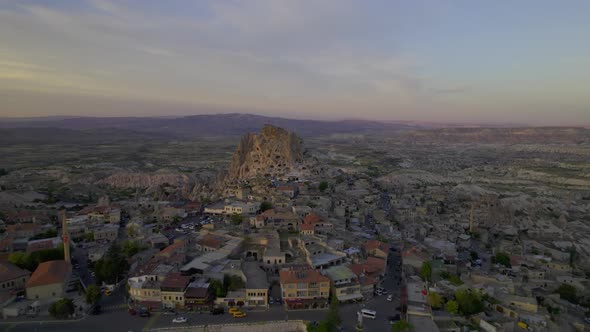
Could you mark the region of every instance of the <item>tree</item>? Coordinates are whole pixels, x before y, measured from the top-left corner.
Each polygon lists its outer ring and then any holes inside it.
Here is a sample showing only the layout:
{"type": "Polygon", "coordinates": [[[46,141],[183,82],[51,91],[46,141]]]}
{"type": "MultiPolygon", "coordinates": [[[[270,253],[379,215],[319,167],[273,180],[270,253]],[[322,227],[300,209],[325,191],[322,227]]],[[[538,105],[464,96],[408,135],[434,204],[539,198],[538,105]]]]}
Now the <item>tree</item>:
{"type": "Polygon", "coordinates": [[[124,241],[122,244],[122,252],[127,258],[131,257],[140,252],[146,249],[146,246],[140,244],[138,241],[128,240],[129,241],[124,241]]]}
{"type": "Polygon", "coordinates": [[[239,225],[241,224],[243,220],[243,216],[241,214],[235,213],[231,215],[231,220],[234,225],[239,225]]]}
{"type": "Polygon", "coordinates": [[[97,285],[93,284],[92,284],[88,286],[84,295],[85,300],[88,304],[93,305],[97,303],[100,299],[101,297],[101,292],[97,285]]]}
{"type": "Polygon", "coordinates": [[[459,306],[460,312],[464,315],[470,315],[475,314],[481,312],[484,308],[484,304],[481,298],[481,294],[475,290],[459,289],[455,294],[455,298],[459,306]]]}
{"type": "Polygon", "coordinates": [[[428,297],[428,302],[431,306],[434,309],[438,309],[442,307],[443,303],[443,299],[438,293],[434,292],[429,292],[428,297]]]}
{"type": "Polygon", "coordinates": [[[222,282],[216,279],[210,279],[209,282],[209,288],[212,293],[217,297],[225,297],[226,293],[224,289],[223,284],[222,282]]]}
{"type": "Polygon", "coordinates": [[[30,238],[29,240],[35,240],[40,239],[53,238],[57,236],[57,230],[55,229],[50,229],[45,232],[38,234],[30,238]]]}
{"type": "Polygon", "coordinates": [[[475,251],[471,251],[470,254],[472,260],[475,260],[479,258],[479,256],[477,252],[475,251]]]}
{"type": "Polygon", "coordinates": [[[130,224],[128,225],[127,226],[127,233],[128,237],[132,238],[136,237],[139,233],[139,228],[137,224],[130,224]]]}
{"type": "Polygon", "coordinates": [[[260,206],[260,211],[263,212],[267,210],[269,210],[273,208],[271,203],[267,201],[263,201],[260,206]]]}
{"type": "Polygon", "coordinates": [[[579,301],[576,288],[574,286],[566,284],[563,284],[559,286],[559,287],[556,291],[560,296],[560,298],[576,305],[579,301]]]}
{"type": "Polygon", "coordinates": [[[234,291],[239,289],[243,289],[245,287],[245,283],[240,277],[226,274],[227,275],[224,275],[223,283],[223,287],[225,292],[230,291],[234,291]]]}
{"type": "Polygon", "coordinates": [[[453,300],[451,300],[446,303],[445,308],[448,313],[453,314],[455,315],[459,313],[459,306],[457,302],[453,300]]]}
{"type": "Polygon", "coordinates": [[[67,318],[73,314],[75,309],[73,301],[70,299],[63,298],[51,304],[49,308],[49,313],[54,317],[59,319],[63,319],[67,318]]]}
{"type": "Polygon", "coordinates": [[[401,332],[410,331],[412,327],[407,321],[402,319],[396,322],[392,325],[391,330],[393,332],[401,332]]]}
{"type": "Polygon", "coordinates": [[[511,267],[510,258],[510,256],[506,253],[502,252],[498,252],[493,258],[494,258],[494,262],[502,265],[506,267],[511,267]]]}
{"type": "Polygon", "coordinates": [[[114,283],[118,281],[119,277],[123,275],[127,270],[129,266],[126,258],[121,255],[122,249],[117,243],[113,243],[105,254],[104,257],[97,261],[94,268],[95,269],[97,282],[101,282],[114,283]]]}
{"type": "Polygon", "coordinates": [[[423,262],[420,271],[421,278],[425,281],[426,281],[430,282],[432,277],[432,268],[430,262],[426,261],[427,262],[423,262]]]}
{"type": "Polygon", "coordinates": [[[463,283],[463,282],[460,278],[460,277],[454,274],[450,274],[448,279],[450,283],[456,286],[462,285],[463,283]]]}
{"type": "Polygon", "coordinates": [[[318,189],[322,192],[326,190],[329,186],[328,182],[324,181],[320,182],[318,189]]]}

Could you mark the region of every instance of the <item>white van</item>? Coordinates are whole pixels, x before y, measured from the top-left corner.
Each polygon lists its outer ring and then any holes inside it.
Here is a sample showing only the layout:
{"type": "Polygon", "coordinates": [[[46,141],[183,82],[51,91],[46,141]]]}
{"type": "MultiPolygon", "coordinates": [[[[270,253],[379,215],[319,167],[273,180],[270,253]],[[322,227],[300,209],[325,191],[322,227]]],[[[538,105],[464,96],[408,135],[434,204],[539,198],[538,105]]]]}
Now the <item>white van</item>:
{"type": "Polygon", "coordinates": [[[376,311],[366,309],[362,309],[361,312],[362,316],[366,318],[375,319],[376,319],[376,311]]]}

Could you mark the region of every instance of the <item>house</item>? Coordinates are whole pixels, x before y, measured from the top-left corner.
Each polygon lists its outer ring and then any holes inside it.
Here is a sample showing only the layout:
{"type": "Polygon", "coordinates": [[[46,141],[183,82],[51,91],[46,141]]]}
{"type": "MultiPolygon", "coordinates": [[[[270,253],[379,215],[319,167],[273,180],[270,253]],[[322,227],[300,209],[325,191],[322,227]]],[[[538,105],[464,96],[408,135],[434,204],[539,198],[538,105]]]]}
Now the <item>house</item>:
{"type": "Polygon", "coordinates": [[[43,250],[52,249],[58,248],[61,243],[63,242],[61,238],[59,237],[56,237],[52,238],[43,239],[28,241],[27,246],[27,253],[30,253],[43,250]]]}
{"type": "Polygon", "coordinates": [[[370,240],[365,243],[363,247],[365,251],[368,255],[374,256],[380,258],[387,259],[388,254],[389,250],[388,246],[384,243],[380,241],[376,240],[370,240]]]}
{"type": "Polygon", "coordinates": [[[0,292],[6,292],[19,291],[24,289],[27,281],[29,279],[30,273],[29,271],[22,269],[15,265],[11,263],[7,262],[0,262],[0,292]]]}
{"type": "Polygon", "coordinates": [[[266,273],[257,262],[243,262],[241,266],[243,272],[246,278],[245,297],[245,305],[251,307],[262,307],[266,308],[268,305],[268,292],[270,285],[267,279],[266,273]]]}
{"type": "Polygon", "coordinates": [[[28,299],[50,299],[63,297],[64,294],[71,275],[71,265],[67,262],[63,260],[54,260],[40,263],[26,283],[26,293],[28,299]]]}
{"type": "Polygon", "coordinates": [[[159,308],[161,305],[161,291],[160,289],[163,278],[156,275],[146,275],[144,276],[128,278],[129,292],[130,298],[137,304],[152,309],[159,308]]]}
{"type": "Polygon", "coordinates": [[[313,235],[315,231],[315,226],[311,224],[303,224],[299,226],[299,228],[300,234],[305,235],[313,235]]]}
{"type": "Polygon", "coordinates": [[[234,202],[234,203],[227,205],[224,206],[224,213],[228,215],[236,214],[245,215],[251,215],[256,214],[260,207],[260,203],[250,202],[234,202]]]}
{"type": "Polygon", "coordinates": [[[174,256],[178,254],[184,255],[186,251],[186,244],[184,240],[176,240],[176,241],[159,252],[154,256],[169,259],[174,256]]]}
{"type": "Polygon", "coordinates": [[[21,223],[17,224],[7,225],[5,233],[9,236],[13,238],[29,238],[39,234],[43,232],[41,225],[33,223],[21,223]]]}
{"type": "Polygon", "coordinates": [[[89,248],[87,254],[88,258],[91,262],[95,262],[101,259],[105,254],[108,250],[108,246],[94,246],[90,248],[89,248]]]}
{"type": "Polygon", "coordinates": [[[327,308],[329,303],[330,285],[330,279],[308,266],[294,266],[292,267],[283,269],[279,271],[279,275],[282,297],[284,301],[285,308],[289,310],[300,309],[310,309],[327,308]]]}
{"type": "Polygon", "coordinates": [[[532,313],[537,313],[538,309],[538,304],[536,298],[532,297],[526,297],[507,294],[502,294],[497,296],[502,303],[502,304],[511,308],[519,310],[523,310],[532,313]]]}
{"type": "Polygon", "coordinates": [[[170,273],[162,282],[160,287],[161,293],[161,301],[164,308],[171,308],[180,309],[184,308],[185,304],[185,298],[184,294],[190,282],[190,276],[184,276],[179,273],[170,273]]]}
{"type": "Polygon", "coordinates": [[[191,282],[188,286],[185,292],[185,306],[188,310],[207,309],[213,304],[214,294],[210,291],[209,287],[209,283],[199,282],[191,282]]]}
{"type": "Polygon", "coordinates": [[[196,241],[196,249],[200,251],[207,252],[211,252],[219,250],[223,246],[224,240],[222,237],[209,234],[208,234],[196,241]]]}
{"type": "Polygon", "coordinates": [[[96,228],[95,227],[92,231],[94,235],[94,239],[97,240],[102,240],[106,241],[111,242],[117,239],[118,235],[119,227],[118,225],[103,225],[103,226],[96,228]]]}
{"type": "Polygon", "coordinates": [[[329,268],[324,271],[325,275],[331,280],[331,288],[332,294],[336,297],[339,302],[352,302],[362,300],[363,296],[361,292],[361,287],[357,276],[350,268],[343,266],[335,266],[329,268]]]}

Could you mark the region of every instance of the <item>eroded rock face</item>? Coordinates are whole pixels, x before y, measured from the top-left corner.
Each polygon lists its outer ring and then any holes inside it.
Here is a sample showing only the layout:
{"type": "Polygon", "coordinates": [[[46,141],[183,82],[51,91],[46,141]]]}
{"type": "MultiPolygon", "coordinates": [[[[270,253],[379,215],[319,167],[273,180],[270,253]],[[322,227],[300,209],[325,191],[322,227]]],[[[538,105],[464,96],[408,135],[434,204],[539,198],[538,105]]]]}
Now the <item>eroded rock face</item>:
{"type": "Polygon", "coordinates": [[[143,173],[122,172],[116,173],[100,181],[100,182],[116,188],[144,188],[142,189],[166,185],[180,187],[192,184],[192,180],[186,175],[171,173],[143,173]]]}
{"type": "Polygon", "coordinates": [[[277,175],[289,173],[299,164],[303,162],[305,152],[302,141],[297,135],[284,129],[269,125],[265,125],[259,134],[250,133],[243,136],[233,156],[226,179],[230,181],[245,179],[261,175],[277,175]]]}

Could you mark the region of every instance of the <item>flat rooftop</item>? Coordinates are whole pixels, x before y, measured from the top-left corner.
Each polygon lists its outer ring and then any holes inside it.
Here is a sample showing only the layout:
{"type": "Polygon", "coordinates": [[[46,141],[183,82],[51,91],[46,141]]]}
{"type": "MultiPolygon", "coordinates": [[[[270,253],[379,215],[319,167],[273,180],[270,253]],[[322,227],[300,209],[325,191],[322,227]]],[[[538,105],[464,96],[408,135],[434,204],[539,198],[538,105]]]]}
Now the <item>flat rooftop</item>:
{"type": "Polygon", "coordinates": [[[246,288],[253,289],[267,289],[269,286],[269,282],[268,282],[266,273],[260,267],[257,262],[243,262],[241,268],[242,266],[242,271],[246,277],[247,281],[246,282],[246,288]]]}

